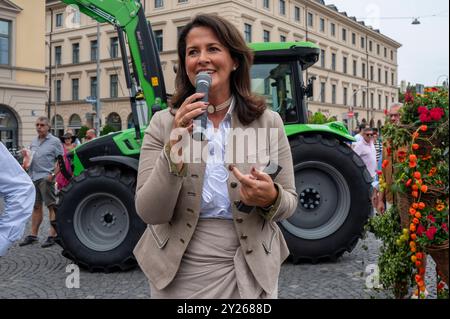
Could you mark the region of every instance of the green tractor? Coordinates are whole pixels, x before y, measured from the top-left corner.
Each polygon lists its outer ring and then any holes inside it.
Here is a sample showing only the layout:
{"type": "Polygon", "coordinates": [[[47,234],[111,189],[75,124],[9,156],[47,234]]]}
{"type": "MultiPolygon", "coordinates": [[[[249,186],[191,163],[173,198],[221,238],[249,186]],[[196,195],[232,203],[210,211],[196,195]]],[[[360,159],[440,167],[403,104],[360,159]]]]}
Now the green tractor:
{"type": "MultiPolygon", "coordinates": [[[[134,199],[141,142],[145,128],[154,113],[167,107],[166,93],[159,58],[150,24],[146,20],[142,6],[138,1],[128,0],[62,0],[68,4],[77,5],[80,11],[100,22],[109,22],[117,28],[135,128],[109,134],[79,146],[69,155],[75,172],[70,184],[59,193],[56,226],[63,255],[86,269],[107,272],[132,268],[137,264],[132,251],[146,227],[135,211],[134,199]],[[132,63],[131,71],[127,56],[126,43],[127,41],[132,63]]],[[[370,200],[371,178],[362,161],[346,143],[355,141],[341,122],[334,122],[323,125],[307,125],[306,97],[312,96],[312,81],[304,85],[301,73],[317,61],[320,51],[315,44],[307,42],[289,43],[254,43],[249,45],[255,52],[255,62],[251,71],[253,89],[255,93],[265,96],[269,107],[279,112],[285,123],[285,129],[291,145],[299,204],[292,217],[280,223],[294,262],[305,261],[315,263],[328,260],[335,260],[346,251],[351,252],[361,235],[371,211],[370,200]]]]}

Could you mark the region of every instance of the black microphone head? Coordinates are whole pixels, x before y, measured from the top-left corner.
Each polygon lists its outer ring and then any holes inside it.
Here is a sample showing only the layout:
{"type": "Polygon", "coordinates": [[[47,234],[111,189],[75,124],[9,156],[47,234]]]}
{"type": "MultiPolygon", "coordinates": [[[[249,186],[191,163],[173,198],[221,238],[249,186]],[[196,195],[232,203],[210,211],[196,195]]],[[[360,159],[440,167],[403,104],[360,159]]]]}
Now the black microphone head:
{"type": "Polygon", "coordinates": [[[204,71],[199,73],[196,76],[196,87],[198,87],[200,85],[204,85],[209,88],[211,84],[212,80],[211,76],[208,72],[204,71]]]}

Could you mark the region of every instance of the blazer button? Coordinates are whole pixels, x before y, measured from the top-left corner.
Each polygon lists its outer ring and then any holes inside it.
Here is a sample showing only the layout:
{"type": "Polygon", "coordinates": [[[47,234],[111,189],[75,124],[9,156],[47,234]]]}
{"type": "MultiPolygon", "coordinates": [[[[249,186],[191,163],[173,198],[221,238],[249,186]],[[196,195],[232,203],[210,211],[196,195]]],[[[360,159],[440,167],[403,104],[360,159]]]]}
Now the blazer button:
{"type": "Polygon", "coordinates": [[[248,238],[248,236],[246,235],[241,235],[241,239],[245,239],[244,240],[248,238]]]}
{"type": "Polygon", "coordinates": [[[231,182],[230,184],[231,188],[235,188],[239,185],[235,182],[231,182]]]}
{"type": "Polygon", "coordinates": [[[254,251],[251,249],[247,249],[246,252],[246,254],[250,254],[254,251]]]}
{"type": "Polygon", "coordinates": [[[241,218],[237,218],[236,221],[238,223],[242,223],[243,221],[243,219],[241,218]]]}
{"type": "Polygon", "coordinates": [[[235,200],[234,203],[236,207],[238,205],[240,201],[239,200],[235,200]]]}

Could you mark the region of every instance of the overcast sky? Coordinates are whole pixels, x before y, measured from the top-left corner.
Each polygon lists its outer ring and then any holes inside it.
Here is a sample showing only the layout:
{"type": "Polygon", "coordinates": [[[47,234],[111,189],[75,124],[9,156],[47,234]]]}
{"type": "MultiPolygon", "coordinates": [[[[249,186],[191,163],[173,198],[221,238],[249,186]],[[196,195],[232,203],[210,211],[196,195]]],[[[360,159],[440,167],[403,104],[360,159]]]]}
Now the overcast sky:
{"type": "Polygon", "coordinates": [[[399,84],[402,79],[414,84],[419,83],[430,86],[435,85],[439,77],[439,84],[449,76],[449,5],[448,0],[430,0],[426,1],[420,0],[325,0],[325,4],[334,4],[340,12],[345,11],[348,16],[354,16],[358,18],[370,18],[363,21],[403,45],[398,51],[399,77],[399,84]],[[419,17],[420,25],[411,25],[413,17],[419,17]],[[383,19],[387,17],[411,17],[404,19],[383,19]],[[436,14],[436,17],[429,17],[436,14]],[[379,19],[373,17],[381,17],[379,19]]]}

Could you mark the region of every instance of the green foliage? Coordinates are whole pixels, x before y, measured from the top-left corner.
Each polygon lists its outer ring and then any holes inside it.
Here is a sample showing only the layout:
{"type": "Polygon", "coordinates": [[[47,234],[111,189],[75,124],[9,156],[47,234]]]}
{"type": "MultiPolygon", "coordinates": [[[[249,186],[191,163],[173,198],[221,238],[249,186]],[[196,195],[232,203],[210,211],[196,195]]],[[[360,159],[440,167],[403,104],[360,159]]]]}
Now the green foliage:
{"type": "Polygon", "coordinates": [[[117,131],[111,126],[107,124],[108,125],[103,126],[103,127],[100,134],[101,136],[106,135],[112,132],[113,132],[117,131]]]}
{"type": "Polygon", "coordinates": [[[79,130],[77,136],[81,141],[84,137],[85,138],[87,130],[88,130],[90,129],[86,126],[82,126],[79,130]]]}
{"type": "Polygon", "coordinates": [[[391,290],[397,298],[401,298],[407,294],[408,288],[411,284],[411,278],[413,271],[407,239],[405,241],[405,233],[401,228],[399,214],[395,207],[391,207],[382,215],[378,215],[371,219],[370,223],[370,227],[373,231],[376,237],[382,240],[382,244],[378,261],[380,272],[380,280],[384,287],[391,290]]]}
{"type": "Polygon", "coordinates": [[[311,124],[323,124],[335,121],[337,120],[335,116],[330,116],[332,117],[328,118],[322,113],[320,112],[316,112],[308,119],[308,123],[311,124]]]}

